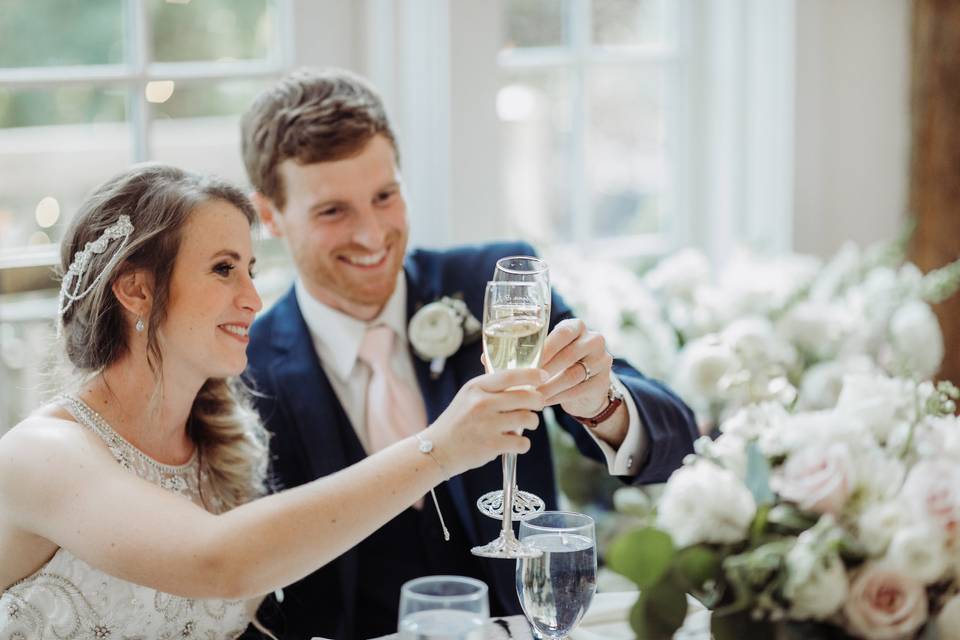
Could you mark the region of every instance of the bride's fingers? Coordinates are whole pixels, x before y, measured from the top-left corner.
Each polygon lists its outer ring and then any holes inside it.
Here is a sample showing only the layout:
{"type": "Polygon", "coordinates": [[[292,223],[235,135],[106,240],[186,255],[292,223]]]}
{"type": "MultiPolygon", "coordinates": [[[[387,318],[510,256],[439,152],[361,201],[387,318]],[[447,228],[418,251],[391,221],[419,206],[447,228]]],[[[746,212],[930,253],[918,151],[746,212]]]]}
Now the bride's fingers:
{"type": "Polygon", "coordinates": [[[538,387],[548,379],[548,374],[540,369],[525,368],[521,369],[506,370],[483,375],[476,379],[476,383],[481,390],[494,393],[506,390],[512,387],[525,386],[538,387]]]}

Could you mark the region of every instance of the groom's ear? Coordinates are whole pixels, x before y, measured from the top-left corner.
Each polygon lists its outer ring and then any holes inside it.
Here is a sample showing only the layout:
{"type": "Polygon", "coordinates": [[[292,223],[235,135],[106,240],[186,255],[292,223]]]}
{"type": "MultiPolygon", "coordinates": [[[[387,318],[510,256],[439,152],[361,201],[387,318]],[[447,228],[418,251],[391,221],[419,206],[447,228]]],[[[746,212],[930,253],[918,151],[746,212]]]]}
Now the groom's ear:
{"type": "Polygon", "coordinates": [[[279,220],[282,214],[278,212],[270,199],[259,191],[254,191],[250,196],[251,200],[258,212],[261,221],[268,229],[273,237],[283,237],[283,232],[282,225],[279,220]]]}
{"type": "Polygon", "coordinates": [[[121,305],[129,312],[139,317],[149,316],[153,301],[152,284],[145,271],[138,269],[124,270],[120,276],[116,278],[112,286],[113,294],[121,305]]]}

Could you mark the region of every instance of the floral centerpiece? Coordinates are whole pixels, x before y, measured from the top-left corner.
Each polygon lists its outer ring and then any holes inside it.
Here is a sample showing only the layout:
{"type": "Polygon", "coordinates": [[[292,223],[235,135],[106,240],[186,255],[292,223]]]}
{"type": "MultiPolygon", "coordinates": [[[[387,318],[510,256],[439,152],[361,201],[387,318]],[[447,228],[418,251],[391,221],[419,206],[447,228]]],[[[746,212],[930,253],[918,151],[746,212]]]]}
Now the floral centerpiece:
{"type": "Polygon", "coordinates": [[[960,420],[955,415],[958,390],[950,383],[918,382],[874,372],[847,375],[834,408],[790,413],[775,401],[746,406],[722,423],[718,439],[700,438],[694,455],[671,476],[647,525],[616,538],[606,554],[611,567],[639,584],[640,597],[631,613],[631,624],[641,639],[669,638],[683,622],[690,592],[712,610],[711,630],[716,640],[740,638],[862,638],[867,639],[960,638],[960,420]]]}
{"type": "Polygon", "coordinates": [[[924,275],[904,258],[909,231],[900,240],[863,251],[849,243],[825,264],[813,256],[794,254],[770,258],[738,252],[716,273],[703,254],[688,248],[660,261],[641,276],[621,266],[596,261],[582,262],[565,255],[552,261],[554,282],[581,316],[608,339],[611,351],[634,362],[647,374],[667,381],[696,412],[705,433],[739,408],[753,402],[770,400],[801,409],[823,409],[835,406],[845,374],[878,370],[913,379],[928,379],[938,370],[944,351],[942,333],[930,306],[947,298],[960,287],[960,261],[924,275]]]}

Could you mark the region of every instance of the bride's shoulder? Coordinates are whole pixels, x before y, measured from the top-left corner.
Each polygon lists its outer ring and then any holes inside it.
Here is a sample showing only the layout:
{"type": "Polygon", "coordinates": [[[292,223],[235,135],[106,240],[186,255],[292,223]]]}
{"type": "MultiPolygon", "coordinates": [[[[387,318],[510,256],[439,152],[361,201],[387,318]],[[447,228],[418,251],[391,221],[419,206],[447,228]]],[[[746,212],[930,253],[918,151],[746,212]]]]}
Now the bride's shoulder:
{"type": "Polygon", "coordinates": [[[112,461],[109,452],[96,435],[75,421],[71,414],[55,403],[40,408],[12,428],[0,437],[0,477],[25,479],[35,474],[49,474],[53,471],[76,465],[107,463],[112,461]]]}

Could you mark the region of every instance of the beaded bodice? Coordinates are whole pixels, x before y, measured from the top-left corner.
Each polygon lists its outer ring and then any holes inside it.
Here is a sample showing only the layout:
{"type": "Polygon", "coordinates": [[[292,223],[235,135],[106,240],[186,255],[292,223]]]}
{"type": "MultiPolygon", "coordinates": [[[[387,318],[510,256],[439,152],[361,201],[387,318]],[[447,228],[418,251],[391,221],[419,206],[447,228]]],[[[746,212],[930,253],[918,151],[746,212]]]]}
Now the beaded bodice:
{"type": "MultiPolygon", "coordinates": [[[[242,633],[252,618],[258,602],[217,600],[199,600],[179,597],[115,578],[85,563],[62,547],[35,573],[15,583],[0,595],[0,640],[107,638],[111,640],[142,639],[202,638],[206,640],[234,638],[242,633]]],[[[78,422],[98,435],[105,443],[118,463],[133,474],[202,506],[200,487],[205,481],[196,454],[184,465],[164,465],[147,456],[114,431],[104,419],[78,398],[66,397],[64,402],[78,422]]],[[[219,505],[207,505],[211,511],[219,512],[219,505]]]]}

